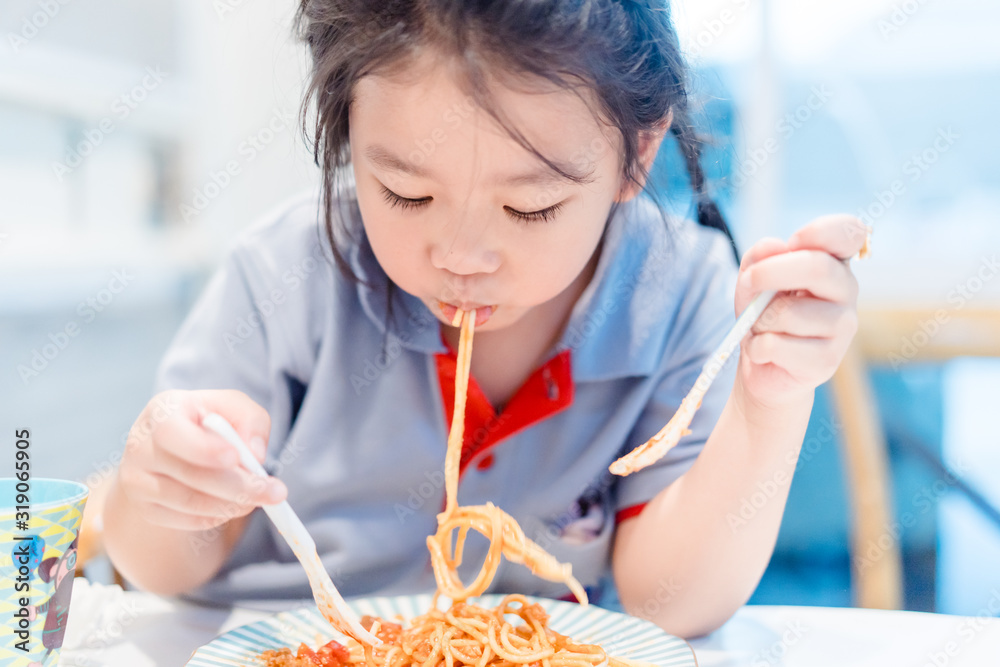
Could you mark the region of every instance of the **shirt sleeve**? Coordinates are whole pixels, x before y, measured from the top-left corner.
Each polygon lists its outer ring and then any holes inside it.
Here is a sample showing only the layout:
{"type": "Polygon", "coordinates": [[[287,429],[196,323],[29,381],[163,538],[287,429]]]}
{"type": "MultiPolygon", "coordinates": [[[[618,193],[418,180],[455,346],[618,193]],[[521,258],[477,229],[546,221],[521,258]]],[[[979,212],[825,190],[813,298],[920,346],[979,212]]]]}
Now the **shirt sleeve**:
{"type": "MultiPolygon", "coordinates": [[[[622,450],[623,454],[642,444],[665,426],[692,387],[704,364],[735,323],[734,298],[738,270],[727,243],[715,231],[699,230],[703,233],[717,234],[718,238],[704,260],[693,270],[664,351],[656,385],[647,404],[622,450]]],[[[715,426],[732,390],[739,353],[737,348],[711,385],[689,428],[691,432],[654,464],[619,480],[616,495],[616,511],[619,521],[637,515],[642,506],[686,472],[693,464],[715,426]]]]}

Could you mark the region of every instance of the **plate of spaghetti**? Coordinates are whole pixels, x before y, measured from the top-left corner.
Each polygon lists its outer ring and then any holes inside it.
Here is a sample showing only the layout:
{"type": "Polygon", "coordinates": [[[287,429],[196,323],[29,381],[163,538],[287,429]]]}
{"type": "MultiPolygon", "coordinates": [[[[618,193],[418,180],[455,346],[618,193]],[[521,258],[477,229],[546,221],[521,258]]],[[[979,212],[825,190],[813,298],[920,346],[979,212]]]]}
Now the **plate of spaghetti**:
{"type": "Polygon", "coordinates": [[[189,667],[398,667],[426,665],[444,667],[470,665],[489,667],[515,667],[529,664],[538,667],[630,667],[652,665],[663,667],[697,667],[694,652],[683,639],[669,635],[649,621],[592,606],[526,596],[483,595],[472,604],[458,603],[442,612],[433,607],[434,596],[428,594],[408,596],[361,598],[348,603],[363,617],[363,624],[378,623],[377,634],[384,644],[370,650],[333,630],[316,608],[298,609],[234,629],[200,648],[188,663],[189,667]],[[497,615],[506,609],[502,624],[497,615]]]}
{"type": "Polygon", "coordinates": [[[188,667],[601,667],[697,666],[692,649],[681,639],[668,635],[648,621],[589,606],[585,590],[573,576],[571,564],[562,564],[526,536],[514,518],[492,503],[476,506],[459,506],[457,495],[467,393],[477,312],[456,311],[453,325],[461,327],[457,360],[455,402],[444,464],[446,506],[438,516],[438,531],[426,539],[438,590],[432,595],[359,599],[351,604],[362,617],[362,625],[382,641],[374,647],[337,633],[316,607],[289,612],[228,632],[195,652],[188,667]],[[538,577],[565,584],[581,604],[534,598],[522,595],[482,595],[492,582],[502,557],[526,567],[538,577]],[[477,577],[466,586],[456,572],[462,561],[465,542],[470,530],[482,534],[489,542],[489,550],[477,577]]]}

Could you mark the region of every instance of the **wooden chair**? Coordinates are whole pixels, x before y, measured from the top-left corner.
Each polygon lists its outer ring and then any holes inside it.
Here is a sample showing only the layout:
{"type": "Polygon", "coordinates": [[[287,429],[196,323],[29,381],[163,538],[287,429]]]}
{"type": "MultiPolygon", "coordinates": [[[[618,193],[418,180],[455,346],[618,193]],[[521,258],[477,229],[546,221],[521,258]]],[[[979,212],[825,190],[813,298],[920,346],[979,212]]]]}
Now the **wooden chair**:
{"type": "Polygon", "coordinates": [[[900,609],[903,602],[901,553],[896,539],[886,539],[886,529],[894,521],[886,441],[868,371],[872,365],[897,366],[916,361],[944,361],[960,356],[1000,356],[1000,310],[985,308],[955,310],[944,306],[935,308],[859,309],[859,333],[831,382],[834,407],[843,426],[842,434],[851,508],[852,574],[855,604],[865,608],[900,609]]]}

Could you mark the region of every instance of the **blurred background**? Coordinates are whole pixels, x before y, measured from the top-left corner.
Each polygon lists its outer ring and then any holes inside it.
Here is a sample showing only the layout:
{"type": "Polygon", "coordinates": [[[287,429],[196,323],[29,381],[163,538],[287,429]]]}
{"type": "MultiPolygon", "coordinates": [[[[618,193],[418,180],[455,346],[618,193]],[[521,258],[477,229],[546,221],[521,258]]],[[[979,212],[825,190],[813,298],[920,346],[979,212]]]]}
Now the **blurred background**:
{"type": "MultiPolygon", "coordinates": [[[[1000,435],[992,423],[1000,375],[1000,264],[1000,130],[994,116],[1000,99],[1000,4],[985,0],[842,0],[687,0],[672,3],[674,18],[692,64],[698,124],[713,140],[704,157],[715,195],[743,250],[765,235],[784,237],[817,215],[839,211],[857,214],[875,228],[874,257],[855,268],[861,284],[861,329],[847,368],[820,390],[775,555],[752,603],[886,606],[976,615],[1000,597],[1000,435]]],[[[155,367],[190,306],[237,234],[286,198],[319,182],[296,121],[308,58],[291,34],[292,0],[88,0],[4,0],[0,12],[0,398],[2,430],[31,428],[34,475],[73,478],[95,485],[112,470],[134,420],[149,399],[155,367]]],[[[656,188],[683,214],[691,204],[675,146],[665,144],[654,171],[656,188]]]]}

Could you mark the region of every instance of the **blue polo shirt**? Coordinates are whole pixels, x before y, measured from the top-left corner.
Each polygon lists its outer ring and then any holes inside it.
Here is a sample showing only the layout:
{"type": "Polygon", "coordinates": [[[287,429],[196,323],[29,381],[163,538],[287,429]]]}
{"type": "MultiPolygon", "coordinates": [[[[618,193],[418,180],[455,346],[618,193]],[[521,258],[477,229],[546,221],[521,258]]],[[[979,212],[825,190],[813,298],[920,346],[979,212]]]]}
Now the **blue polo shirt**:
{"type": "MultiPolygon", "coordinates": [[[[455,357],[443,342],[438,321],[418,299],[389,285],[365,238],[353,189],[345,188],[332,208],[353,232],[346,254],[360,282],[349,281],[333,264],[315,193],[296,198],[241,235],[176,335],[158,371],[155,389],[238,389],[269,411],[272,422],[265,466],[288,486],[290,503],[314,537],[322,560],[344,596],[428,592],[436,587],[425,542],[444,503],[443,470],[455,357]]],[[[608,571],[615,528],[692,466],[732,390],[735,364],[729,364],[705,397],[688,436],[659,463],[623,479],[606,471],[613,459],[648,439],[669,420],[710,354],[734,322],[735,265],[726,238],[689,220],[665,219],[648,199],[641,197],[619,207],[608,223],[595,275],[572,310],[570,321],[547,361],[498,414],[472,383],[459,491],[460,504],[496,503],[512,515],[530,538],[572,568],[582,585],[593,588],[608,571]]],[[[229,559],[215,577],[188,597],[224,604],[250,599],[312,597],[304,571],[264,513],[256,509],[229,559]]],[[[539,579],[522,566],[503,562],[489,591],[563,597],[566,587],[539,579]]],[[[461,575],[470,581],[486,556],[486,541],[470,535],[461,575]]]]}

